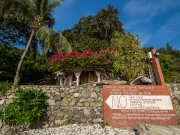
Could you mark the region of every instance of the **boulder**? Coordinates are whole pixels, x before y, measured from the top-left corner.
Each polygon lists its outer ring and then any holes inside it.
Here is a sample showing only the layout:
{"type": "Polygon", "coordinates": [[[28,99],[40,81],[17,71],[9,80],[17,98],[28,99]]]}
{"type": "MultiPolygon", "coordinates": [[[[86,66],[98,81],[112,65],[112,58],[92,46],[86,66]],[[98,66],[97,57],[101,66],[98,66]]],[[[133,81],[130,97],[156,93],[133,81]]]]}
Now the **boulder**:
{"type": "Polygon", "coordinates": [[[174,126],[163,126],[151,124],[143,123],[139,123],[138,126],[138,134],[141,135],[180,135],[180,129],[174,126]]]}

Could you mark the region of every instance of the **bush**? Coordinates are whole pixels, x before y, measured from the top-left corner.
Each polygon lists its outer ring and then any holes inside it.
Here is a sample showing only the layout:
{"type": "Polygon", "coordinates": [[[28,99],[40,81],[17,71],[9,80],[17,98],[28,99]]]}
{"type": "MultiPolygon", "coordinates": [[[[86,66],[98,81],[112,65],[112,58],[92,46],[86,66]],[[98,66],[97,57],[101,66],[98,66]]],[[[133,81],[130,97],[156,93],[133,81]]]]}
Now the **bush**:
{"type": "Polygon", "coordinates": [[[5,82],[0,82],[0,97],[5,95],[6,91],[10,89],[11,85],[12,84],[7,81],[3,81],[5,82]]]}
{"type": "Polygon", "coordinates": [[[1,111],[0,112],[0,119],[2,119],[2,122],[10,126],[10,129],[15,132],[21,130],[19,129],[24,130],[28,124],[37,122],[44,111],[48,104],[47,100],[48,98],[41,90],[29,89],[21,89],[15,92],[15,94],[16,98],[13,101],[13,102],[8,105],[5,110],[1,111]]]}
{"type": "Polygon", "coordinates": [[[150,68],[151,67],[148,59],[146,55],[140,48],[141,45],[139,40],[138,37],[135,37],[129,33],[127,34],[121,35],[123,34],[119,32],[115,32],[114,35],[114,36],[111,41],[111,46],[115,48],[115,51],[110,55],[112,55],[113,63],[114,73],[120,73],[121,80],[122,79],[123,79],[129,82],[130,82],[139,76],[145,76],[148,71],[150,68]]]}

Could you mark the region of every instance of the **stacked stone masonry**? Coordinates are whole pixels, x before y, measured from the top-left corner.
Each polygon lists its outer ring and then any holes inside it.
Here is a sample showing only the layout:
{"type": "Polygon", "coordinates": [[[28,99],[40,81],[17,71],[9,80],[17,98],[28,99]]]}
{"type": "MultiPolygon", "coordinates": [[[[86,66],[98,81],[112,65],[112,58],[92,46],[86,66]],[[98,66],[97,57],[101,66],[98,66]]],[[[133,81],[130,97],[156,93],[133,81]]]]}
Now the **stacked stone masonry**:
{"type": "MultiPolygon", "coordinates": [[[[53,127],[58,125],[62,125],[67,122],[73,121],[75,123],[90,123],[88,124],[95,123],[99,123],[103,122],[103,93],[102,86],[96,86],[96,84],[83,84],[83,85],[66,87],[54,85],[24,85],[18,86],[23,89],[27,88],[41,90],[46,93],[46,94],[49,98],[48,101],[49,105],[46,110],[45,114],[39,123],[40,124],[42,128],[53,127]]],[[[180,123],[180,84],[167,84],[171,90],[173,102],[177,115],[180,123]]],[[[0,101],[0,109],[2,109],[6,106],[13,101],[14,96],[13,92],[17,90],[12,88],[13,89],[9,90],[6,97],[2,97],[0,101]]]]}
{"type": "Polygon", "coordinates": [[[176,111],[176,116],[177,114],[179,125],[180,123],[180,84],[167,84],[167,86],[169,86],[171,92],[173,104],[176,111]]]}

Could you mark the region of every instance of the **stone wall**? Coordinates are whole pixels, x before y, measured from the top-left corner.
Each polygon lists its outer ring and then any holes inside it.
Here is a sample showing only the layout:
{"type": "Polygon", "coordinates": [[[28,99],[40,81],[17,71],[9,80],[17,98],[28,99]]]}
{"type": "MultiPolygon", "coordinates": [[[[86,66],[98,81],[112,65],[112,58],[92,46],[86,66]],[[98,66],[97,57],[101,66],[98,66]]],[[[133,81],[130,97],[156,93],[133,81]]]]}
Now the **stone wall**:
{"type": "MultiPolygon", "coordinates": [[[[72,86],[68,87],[48,85],[27,85],[21,86],[19,87],[23,89],[26,88],[32,88],[40,90],[41,89],[49,97],[48,101],[49,105],[47,108],[45,115],[38,125],[40,125],[43,127],[52,127],[56,125],[61,125],[65,122],[72,121],[75,123],[96,123],[103,122],[103,99],[102,86],[100,86],[84,84],[85,85],[77,86],[72,86]]],[[[0,107],[2,110],[3,106],[3,103],[7,104],[5,106],[13,101],[14,95],[12,94],[16,89],[12,90],[9,90],[6,97],[1,98],[0,103],[0,107]]]]}
{"type": "Polygon", "coordinates": [[[176,111],[176,116],[177,114],[179,125],[180,123],[180,84],[167,84],[167,86],[169,86],[171,92],[173,104],[176,111]]]}
{"type": "MultiPolygon", "coordinates": [[[[44,128],[49,126],[52,127],[57,125],[61,125],[67,122],[73,121],[75,123],[98,123],[103,122],[103,98],[102,86],[96,86],[96,84],[82,84],[84,85],[66,87],[60,86],[54,85],[56,86],[50,85],[21,85],[20,88],[32,88],[40,90],[41,89],[49,97],[48,101],[49,105],[47,108],[46,112],[42,119],[38,124],[39,126],[44,128]]],[[[180,123],[180,84],[167,84],[170,88],[172,95],[173,101],[179,121],[180,123]]],[[[6,106],[13,101],[14,96],[13,92],[18,89],[13,89],[9,90],[6,97],[2,97],[0,100],[0,109],[3,109],[5,105],[6,106]]]]}

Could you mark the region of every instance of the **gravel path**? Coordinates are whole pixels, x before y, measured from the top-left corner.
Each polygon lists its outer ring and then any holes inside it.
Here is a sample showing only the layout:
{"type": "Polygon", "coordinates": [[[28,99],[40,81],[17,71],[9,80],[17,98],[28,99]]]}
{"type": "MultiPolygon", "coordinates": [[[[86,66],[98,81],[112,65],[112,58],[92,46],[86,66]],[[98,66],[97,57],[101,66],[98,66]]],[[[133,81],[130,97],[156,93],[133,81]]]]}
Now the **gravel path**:
{"type": "Polygon", "coordinates": [[[77,124],[71,124],[71,125],[55,127],[51,128],[43,129],[32,129],[26,132],[29,135],[137,135],[137,133],[131,129],[124,129],[116,128],[109,126],[105,126],[105,128],[102,128],[100,124],[87,125],[77,124]]]}

